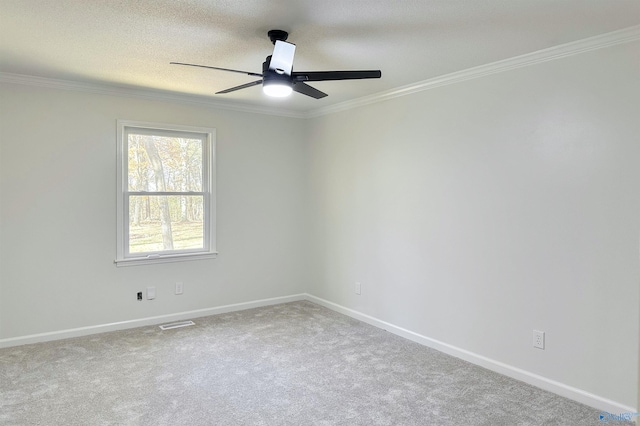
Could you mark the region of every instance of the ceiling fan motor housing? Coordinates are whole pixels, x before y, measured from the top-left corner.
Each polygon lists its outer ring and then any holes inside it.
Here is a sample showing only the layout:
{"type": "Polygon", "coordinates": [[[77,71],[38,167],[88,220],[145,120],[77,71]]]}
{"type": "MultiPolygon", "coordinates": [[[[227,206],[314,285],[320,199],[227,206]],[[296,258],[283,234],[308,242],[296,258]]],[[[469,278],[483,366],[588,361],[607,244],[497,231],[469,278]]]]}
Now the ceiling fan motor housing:
{"type": "Polygon", "coordinates": [[[263,84],[276,84],[292,86],[293,83],[290,75],[280,74],[273,70],[269,69],[270,64],[271,56],[268,56],[265,61],[262,65],[263,77],[263,84]]]}

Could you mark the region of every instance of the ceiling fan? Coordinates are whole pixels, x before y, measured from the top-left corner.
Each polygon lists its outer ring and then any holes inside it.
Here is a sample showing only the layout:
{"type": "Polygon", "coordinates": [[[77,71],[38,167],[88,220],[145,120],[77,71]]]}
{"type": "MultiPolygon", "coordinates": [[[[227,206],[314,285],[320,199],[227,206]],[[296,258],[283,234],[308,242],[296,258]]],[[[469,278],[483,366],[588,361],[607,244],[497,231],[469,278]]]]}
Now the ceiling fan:
{"type": "Polygon", "coordinates": [[[293,72],[292,67],[296,45],[287,42],[288,32],[281,30],[269,30],[268,36],[274,45],[273,54],[267,57],[262,66],[262,73],[257,73],[217,67],[177,62],[173,62],[169,64],[184,65],[239,73],[261,78],[255,81],[217,92],[215,94],[224,94],[262,84],[264,93],[270,96],[281,97],[287,96],[293,91],[318,99],[326,97],[327,94],[305,83],[308,81],[317,81],[362,79],[381,78],[381,70],[341,71],[319,71],[293,72]]]}

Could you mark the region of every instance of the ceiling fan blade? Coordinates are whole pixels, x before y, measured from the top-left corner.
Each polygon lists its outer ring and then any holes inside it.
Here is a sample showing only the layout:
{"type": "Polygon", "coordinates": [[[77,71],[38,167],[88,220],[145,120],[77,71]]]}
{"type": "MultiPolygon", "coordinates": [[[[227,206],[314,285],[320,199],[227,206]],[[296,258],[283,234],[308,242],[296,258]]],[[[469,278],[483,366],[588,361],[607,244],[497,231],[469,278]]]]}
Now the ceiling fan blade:
{"type": "Polygon", "coordinates": [[[293,90],[299,93],[318,99],[328,96],[327,94],[310,86],[305,83],[301,82],[295,82],[293,86],[293,90]]]}
{"type": "Polygon", "coordinates": [[[287,76],[291,75],[294,56],[296,47],[294,44],[279,40],[276,40],[274,50],[270,60],[269,69],[274,71],[278,74],[287,76]]]}
{"type": "Polygon", "coordinates": [[[294,81],[317,81],[338,80],[361,79],[381,78],[381,70],[363,70],[361,71],[322,71],[300,72],[291,73],[294,81]]]}
{"type": "Polygon", "coordinates": [[[252,82],[237,86],[214,93],[217,94],[224,94],[228,93],[247,88],[252,87],[256,85],[262,84],[262,80],[258,80],[252,82]]]}
{"type": "Polygon", "coordinates": [[[196,67],[211,69],[232,72],[239,73],[251,76],[262,77],[262,74],[244,71],[239,70],[229,69],[217,67],[201,65],[185,63],[175,62],[170,62],[170,64],[182,65],[196,67]]]}

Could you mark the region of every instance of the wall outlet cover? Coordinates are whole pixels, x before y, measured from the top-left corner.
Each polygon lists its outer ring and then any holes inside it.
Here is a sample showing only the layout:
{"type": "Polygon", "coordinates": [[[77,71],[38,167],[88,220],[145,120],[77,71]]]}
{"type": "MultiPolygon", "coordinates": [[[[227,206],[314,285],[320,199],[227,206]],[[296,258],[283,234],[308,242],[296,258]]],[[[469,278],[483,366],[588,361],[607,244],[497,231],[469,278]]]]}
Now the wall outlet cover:
{"type": "Polygon", "coordinates": [[[146,292],[147,300],[151,300],[155,299],[156,295],[156,287],[151,286],[146,288],[146,292]]]}
{"type": "Polygon", "coordinates": [[[533,347],[541,349],[545,349],[545,333],[542,331],[537,330],[533,330],[533,347]]]}

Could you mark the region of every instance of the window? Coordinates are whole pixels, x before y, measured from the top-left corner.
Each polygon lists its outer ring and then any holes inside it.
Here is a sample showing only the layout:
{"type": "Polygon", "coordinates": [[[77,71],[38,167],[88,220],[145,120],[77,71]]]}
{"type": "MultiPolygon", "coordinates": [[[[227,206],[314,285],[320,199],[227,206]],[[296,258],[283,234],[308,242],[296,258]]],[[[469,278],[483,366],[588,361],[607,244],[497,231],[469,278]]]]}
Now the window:
{"type": "Polygon", "coordinates": [[[118,215],[117,219],[118,241],[116,262],[118,266],[189,260],[215,257],[215,129],[126,121],[118,120],[118,215]]]}

